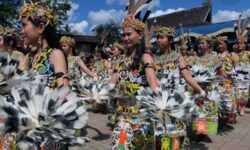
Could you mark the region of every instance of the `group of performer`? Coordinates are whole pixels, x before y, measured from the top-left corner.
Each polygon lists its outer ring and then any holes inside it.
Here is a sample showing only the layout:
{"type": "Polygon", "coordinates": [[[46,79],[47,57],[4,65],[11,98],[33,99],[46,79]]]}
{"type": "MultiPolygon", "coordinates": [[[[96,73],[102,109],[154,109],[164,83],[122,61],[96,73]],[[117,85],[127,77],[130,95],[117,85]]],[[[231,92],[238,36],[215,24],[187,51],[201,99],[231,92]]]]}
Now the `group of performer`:
{"type": "Polygon", "coordinates": [[[91,102],[93,108],[99,111],[109,112],[110,128],[112,132],[112,149],[123,150],[130,149],[134,150],[149,149],[184,149],[187,140],[198,140],[191,138],[191,134],[201,140],[204,135],[215,134],[223,128],[222,124],[236,124],[238,114],[245,116],[244,108],[249,100],[250,62],[250,52],[246,50],[248,31],[244,26],[238,26],[236,43],[233,47],[233,52],[229,53],[227,46],[227,38],[222,36],[210,37],[204,35],[197,38],[198,50],[196,54],[188,44],[189,36],[182,34],[179,42],[174,41],[175,33],[174,28],[159,26],[152,26],[150,32],[145,23],[148,14],[140,19],[139,14],[143,5],[148,4],[140,0],[138,2],[130,1],[127,10],[127,15],[121,25],[123,37],[123,43],[113,43],[111,57],[103,57],[104,47],[99,47],[96,51],[93,59],[87,61],[74,54],[76,42],[73,37],[63,36],[57,41],[56,27],[57,23],[56,15],[50,8],[39,3],[24,4],[19,11],[22,24],[23,41],[29,51],[25,54],[17,50],[17,44],[20,39],[20,33],[9,27],[0,25],[0,102],[0,120],[1,146],[5,149],[67,149],[71,146],[81,145],[90,140],[81,131],[87,123],[88,114],[84,107],[91,102]],[[156,52],[152,51],[153,45],[150,41],[151,37],[151,30],[156,40],[155,44],[160,49],[156,52]],[[187,132],[189,128],[192,132],[187,132]]]}

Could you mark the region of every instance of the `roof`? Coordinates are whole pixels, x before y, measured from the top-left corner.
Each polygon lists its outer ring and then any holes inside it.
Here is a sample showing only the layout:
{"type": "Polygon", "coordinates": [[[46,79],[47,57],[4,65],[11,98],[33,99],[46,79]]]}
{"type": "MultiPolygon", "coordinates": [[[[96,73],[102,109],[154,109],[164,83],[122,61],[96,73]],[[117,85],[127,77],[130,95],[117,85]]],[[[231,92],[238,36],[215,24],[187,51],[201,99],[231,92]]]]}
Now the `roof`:
{"type": "Polygon", "coordinates": [[[77,43],[98,43],[99,41],[97,37],[98,36],[84,35],[77,35],[62,33],[60,33],[59,36],[63,36],[64,35],[73,37],[77,43]]]}
{"type": "Polygon", "coordinates": [[[98,43],[99,41],[97,37],[96,36],[84,35],[74,35],[74,37],[77,43],[78,42],[93,43],[98,43]]]}
{"type": "MultiPolygon", "coordinates": [[[[231,32],[231,33],[235,32],[234,30],[234,26],[237,22],[237,20],[233,20],[233,21],[224,22],[220,23],[216,23],[205,25],[198,26],[192,27],[185,27],[183,28],[184,34],[189,34],[187,35],[197,37],[204,34],[205,34],[210,37],[219,35],[224,33],[228,33],[231,32]]],[[[179,27],[177,30],[176,28],[176,33],[175,37],[181,36],[180,35],[181,33],[179,27]]]]}
{"type": "Polygon", "coordinates": [[[193,26],[206,24],[211,23],[211,14],[211,6],[209,5],[204,5],[204,6],[193,8],[185,10],[172,13],[160,16],[149,18],[148,21],[147,19],[149,28],[150,28],[154,21],[156,20],[156,25],[162,26],[173,27],[179,26],[180,22],[184,27],[187,26],[193,26]]]}

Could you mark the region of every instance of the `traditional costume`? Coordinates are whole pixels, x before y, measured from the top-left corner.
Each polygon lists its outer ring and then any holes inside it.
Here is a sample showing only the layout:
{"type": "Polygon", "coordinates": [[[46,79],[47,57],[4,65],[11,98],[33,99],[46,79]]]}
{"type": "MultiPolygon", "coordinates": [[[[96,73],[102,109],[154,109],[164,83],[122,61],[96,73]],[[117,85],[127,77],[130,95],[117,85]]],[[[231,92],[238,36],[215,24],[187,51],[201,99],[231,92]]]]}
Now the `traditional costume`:
{"type": "MultiPolygon", "coordinates": [[[[0,131],[1,137],[6,136],[15,135],[14,144],[5,145],[5,149],[21,149],[25,150],[36,149],[44,149],[49,150],[53,149],[60,150],[67,149],[69,145],[84,144],[88,139],[84,137],[78,137],[74,136],[75,130],[81,129],[85,126],[87,118],[88,118],[87,113],[83,105],[79,106],[78,103],[80,101],[76,94],[71,92],[68,87],[60,87],[56,90],[54,89],[56,86],[55,81],[58,75],[54,70],[50,62],[50,56],[53,52],[53,48],[45,48],[36,60],[34,60],[32,64],[32,70],[19,76],[20,81],[13,86],[7,96],[0,96],[1,103],[0,108],[0,117],[2,121],[0,131]]],[[[38,3],[33,3],[29,4],[25,4],[20,10],[20,17],[28,17],[35,20],[39,19],[47,24],[56,25],[56,18],[52,11],[47,7],[38,3]]],[[[59,77],[63,76],[60,72],[59,77]]],[[[10,144],[10,141],[5,142],[10,144]]]]}
{"type": "MultiPolygon", "coordinates": [[[[218,106],[220,98],[219,89],[217,89],[216,82],[212,82],[216,79],[216,71],[221,65],[221,59],[217,56],[209,52],[210,53],[205,56],[195,56],[195,58],[191,70],[190,68],[190,72],[194,78],[202,88],[204,90],[208,93],[208,94],[207,98],[203,99],[198,105],[199,106],[198,117],[193,118],[192,126],[194,133],[199,134],[217,134],[218,130],[218,113],[219,111],[218,106]]],[[[200,40],[205,40],[210,42],[210,38],[206,36],[201,36],[197,39],[200,40]]]]}
{"type": "MultiPolygon", "coordinates": [[[[114,71],[115,75],[118,75],[118,82],[116,86],[117,93],[113,96],[118,100],[115,104],[115,114],[111,116],[111,123],[113,127],[113,149],[153,149],[154,144],[153,131],[152,124],[148,123],[145,118],[141,117],[138,109],[138,103],[136,99],[137,91],[143,86],[148,86],[148,84],[145,73],[145,67],[151,67],[147,66],[141,62],[139,62],[138,66],[132,68],[134,58],[125,55],[122,59],[119,60],[119,64],[115,65],[116,67],[114,71]]],[[[138,2],[130,1],[127,10],[127,14],[128,14],[122,24],[122,29],[129,27],[143,34],[145,29],[145,25],[142,21],[137,18],[140,13],[142,8],[152,1],[150,0],[139,0],[138,2]]],[[[147,15],[145,17],[149,14],[146,12],[147,15]]]]}

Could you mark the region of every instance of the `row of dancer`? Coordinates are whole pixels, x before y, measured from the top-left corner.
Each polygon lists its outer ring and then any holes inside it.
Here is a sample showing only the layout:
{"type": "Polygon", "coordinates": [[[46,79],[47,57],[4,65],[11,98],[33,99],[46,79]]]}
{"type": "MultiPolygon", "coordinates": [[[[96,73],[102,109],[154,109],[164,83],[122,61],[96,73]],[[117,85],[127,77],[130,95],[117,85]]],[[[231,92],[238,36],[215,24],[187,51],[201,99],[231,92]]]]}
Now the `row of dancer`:
{"type": "MultiPolygon", "coordinates": [[[[108,104],[107,100],[113,101],[114,112],[110,115],[111,127],[113,131],[113,149],[162,149],[167,146],[181,148],[186,136],[186,131],[191,123],[195,133],[202,134],[215,133],[218,121],[218,113],[228,109],[231,114],[234,101],[222,98],[226,83],[224,79],[219,86],[213,85],[211,81],[218,81],[216,74],[217,70],[226,79],[229,74],[237,79],[239,73],[246,73],[236,66],[245,63],[244,67],[249,67],[249,53],[244,51],[245,38],[240,33],[236,47],[237,52],[230,55],[225,54],[225,40],[216,39],[222,56],[214,55],[209,52],[210,39],[205,36],[199,37],[199,45],[200,55],[187,58],[171,47],[174,43],[174,30],[166,27],[155,27],[154,31],[157,38],[157,43],[161,50],[158,54],[153,54],[148,39],[148,33],[144,22],[136,17],[138,12],[135,4],[129,4],[128,13],[122,24],[124,47],[116,43],[116,48],[124,51],[124,55],[112,59],[111,63],[101,60],[95,63],[94,70],[88,69],[81,59],[72,55],[75,42],[71,37],[63,37],[58,42],[55,31],[56,21],[55,13],[47,7],[37,3],[33,4],[27,4],[20,9],[25,43],[36,48],[25,56],[15,51],[15,38],[19,35],[14,33],[12,29],[5,27],[1,27],[0,43],[3,50],[8,53],[7,57],[1,56],[1,72],[3,76],[2,84],[12,89],[10,93],[7,89],[1,98],[3,102],[1,110],[4,126],[0,132],[4,134],[15,133],[17,144],[21,149],[33,149],[37,147],[47,149],[54,147],[58,149],[65,149],[70,145],[83,144],[88,138],[74,135],[77,131],[85,126],[87,117],[84,100],[94,100],[100,104],[108,104]],[[82,77],[80,69],[90,77],[82,77]],[[13,79],[20,84],[9,85],[13,79]],[[3,108],[11,110],[18,113],[13,114],[3,108]],[[19,124],[12,125],[6,122],[11,121],[19,124]],[[36,105],[44,105],[43,110],[36,105]],[[24,83],[35,81],[35,84],[24,83]],[[32,103],[28,100],[32,99],[32,103]]],[[[243,81],[247,81],[245,74],[243,81]]],[[[244,90],[249,89],[245,86],[244,90]]],[[[246,92],[242,95],[246,96],[246,92]]]]}

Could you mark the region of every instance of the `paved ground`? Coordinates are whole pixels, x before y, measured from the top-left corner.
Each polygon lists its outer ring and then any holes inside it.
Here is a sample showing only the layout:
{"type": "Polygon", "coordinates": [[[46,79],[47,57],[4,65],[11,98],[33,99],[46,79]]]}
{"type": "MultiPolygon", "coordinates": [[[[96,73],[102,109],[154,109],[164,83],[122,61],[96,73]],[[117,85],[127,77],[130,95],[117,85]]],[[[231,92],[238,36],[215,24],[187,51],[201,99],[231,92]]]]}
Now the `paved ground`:
{"type": "MultiPolygon", "coordinates": [[[[190,143],[190,145],[189,149],[194,150],[250,150],[250,112],[244,116],[240,117],[240,120],[238,124],[226,127],[221,134],[217,135],[210,135],[208,139],[204,142],[197,143],[193,142],[190,143]]],[[[74,150],[110,150],[111,148],[111,139],[110,132],[106,125],[108,122],[107,115],[99,113],[94,113],[90,112],[89,115],[90,119],[89,120],[89,124],[87,127],[87,135],[91,140],[90,142],[86,144],[83,148],[74,148],[74,150]]]]}

